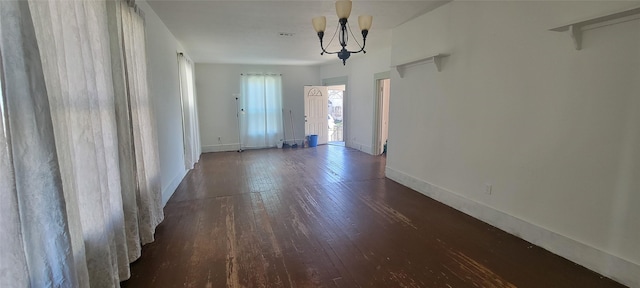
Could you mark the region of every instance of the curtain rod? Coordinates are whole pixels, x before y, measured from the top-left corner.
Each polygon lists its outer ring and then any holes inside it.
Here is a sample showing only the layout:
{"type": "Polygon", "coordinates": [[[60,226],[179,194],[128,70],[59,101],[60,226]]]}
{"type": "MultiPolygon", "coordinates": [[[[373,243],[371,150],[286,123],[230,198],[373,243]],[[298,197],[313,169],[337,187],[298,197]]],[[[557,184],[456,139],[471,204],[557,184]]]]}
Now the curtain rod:
{"type": "Polygon", "coordinates": [[[182,52],[179,52],[177,53],[178,57],[182,57],[186,60],[193,65],[195,64],[193,60],[191,59],[186,55],[182,52]]]}
{"type": "Polygon", "coordinates": [[[129,7],[133,8],[133,9],[143,20],[144,21],[146,20],[144,11],[138,7],[138,6],[135,2],[137,1],[135,0],[123,0],[129,7]]]}

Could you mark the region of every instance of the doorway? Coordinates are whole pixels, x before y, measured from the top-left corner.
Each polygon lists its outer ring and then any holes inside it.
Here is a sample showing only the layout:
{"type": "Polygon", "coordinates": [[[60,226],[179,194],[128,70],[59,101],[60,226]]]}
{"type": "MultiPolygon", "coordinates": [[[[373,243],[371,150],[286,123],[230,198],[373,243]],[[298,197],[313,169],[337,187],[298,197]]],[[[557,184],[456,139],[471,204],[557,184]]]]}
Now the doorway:
{"type": "Polygon", "coordinates": [[[349,130],[348,126],[349,120],[349,115],[348,78],[345,76],[332,78],[323,79],[322,84],[328,88],[328,92],[329,98],[326,104],[328,108],[327,118],[328,140],[329,145],[348,146],[348,136],[349,130]]]}
{"type": "Polygon", "coordinates": [[[374,127],[374,154],[377,155],[386,154],[389,131],[389,117],[390,83],[390,72],[384,72],[375,74],[376,97],[375,108],[375,117],[376,119],[374,127]]]}
{"type": "Polygon", "coordinates": [[[335,85],[333,86],[328,86],[328,104],[327,102],[328,112],[327,118],[328,122],[328,143],[336,145],[344,145],[344,92],[346,88],[346,85],[335,85]]]}

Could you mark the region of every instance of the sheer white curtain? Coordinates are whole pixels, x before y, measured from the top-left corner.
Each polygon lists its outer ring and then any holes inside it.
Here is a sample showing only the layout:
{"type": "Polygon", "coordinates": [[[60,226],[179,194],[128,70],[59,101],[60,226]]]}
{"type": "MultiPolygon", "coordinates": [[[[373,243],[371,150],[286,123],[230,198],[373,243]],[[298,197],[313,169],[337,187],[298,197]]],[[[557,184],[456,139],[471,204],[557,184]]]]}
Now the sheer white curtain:
{"type": "Polygon", "coordinates": [[[116,248],[124,243],[124,231],[115,121],[113,90],[111,76],[109,39],[105,3],[94,1],[30,1],[29,4],[42,59],[46,88],[49,98],[57,151],[63,185],[65,204],[72,244],[72,249],[77,266],[84,271],[85,262],[89,280],[83,271],[77,275],[81,284],[94,286],[113,283],[119,269],[127,269],[127,255],[116,248]]]}
{"type": "Polygon", "coordinates": [[[121,1],[49,1],[35,0],[31,1],[0,1],[0,75],[2,80],[0,158],[0,244],[0,287],[114,287],[129,276],[129,263],[139,257],[141,244],[153,241],[153,231],[162,218],[155,129],[147,90],[143,19],[134,8],[121,1]]]}
{"type": "MultiPolygon", "coordinates": [[[[131,218],[137,215],[137,227],[141,244],[153,242],[155,228],[163,219],[159,161],[154,113],[148,89],[146,58],[146,42],[143,17],[132,1],[125,2],[119,1],[121,5],[125,65],[131,120],[131,128],[133,139],[134,157],[136,171],[137,187],[135,195],[129,197],[137,202],[137,210],[133,206],[130,211],[125,210],[125,213],[130,213],[131,218]]],[[[137,253],[135,258],[137,259],[140,250],[136,248],[137,253]]],[[[134,221],[131,225],[135,225],[134,221]]]]}
{"type": "Polygon", "coordinates": [[[185,166],[188,169],[192,169],[199,159],[201,153],[200,148],[199,129],[195,88],[194,66],[192,61],[182,53],[179,53],[178,56],[181,93],[183,128],[184,154],[185,166]]]}
{"type": "Polygon", "coordinates": [[[280,140],[283,139],[282,120],[282,83],[280,75],[270,74],[265,75],[259,74],[243,74],[241,77],[241,104],[240,108],[244,111],[240,113],[241,145],[246,148],[260,148],[275,147],[280,140]]]}
{"type": "Polygon", "coordinates": [[[57,156],[49,105],[39,53],[28,3],[24,1],[0,1],[0,67],[2,87],[1,116],[2,130],[0,134],[0,202],[0,279],[0,287],[77,287],[87,283],[79,281],[74,262],[74,253],[71,249],[71,240],[65,208],[63,191],[57,156]]]}

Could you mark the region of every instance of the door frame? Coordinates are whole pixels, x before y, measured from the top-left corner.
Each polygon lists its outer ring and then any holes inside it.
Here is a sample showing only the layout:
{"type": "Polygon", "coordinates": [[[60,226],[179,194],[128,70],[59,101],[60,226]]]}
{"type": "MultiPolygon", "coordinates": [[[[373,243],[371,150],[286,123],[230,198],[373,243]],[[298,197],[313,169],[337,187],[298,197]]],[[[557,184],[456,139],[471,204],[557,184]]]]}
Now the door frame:
{"type": "Polygon", "coordinates": [[[351,147],[350,142],[348,137],[349,133],[350,119],[350,97],[348,97],[349,86],[348,81],[348,76],[341,76],[337,77],[327,78],[322,80],[322,86],[328,86],[345,85],[345,90],[343,93],[343,123],[347,123],[347,125],[343,125],[343,140],[346,147],[351,147]]]}
{"type": "Polygon", "coordinates": [[[379,80],[390,79],[391,74],[390,71],[374,73],[374,79],[373,83],[374,87],[374,102],[373,117],[374,121],[373,126],[372,141],[373,155],[379,155],[378,152],[382,150],[380,136],[380,131],[382,124],[382,113],[381,109],[380,104],[382,100],[380,90],[379,80]]]}

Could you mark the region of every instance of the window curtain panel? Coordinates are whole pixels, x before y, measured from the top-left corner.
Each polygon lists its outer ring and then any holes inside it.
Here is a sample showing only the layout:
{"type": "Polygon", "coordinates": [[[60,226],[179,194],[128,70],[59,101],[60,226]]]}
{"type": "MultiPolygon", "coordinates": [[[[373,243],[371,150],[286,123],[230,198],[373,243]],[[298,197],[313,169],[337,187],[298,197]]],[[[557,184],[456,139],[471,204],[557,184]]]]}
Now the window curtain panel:
{"type": "Polygon", "coordinates": [[[179,72],[180,78],[181,95],[182,113],[183,127],[184,159],[186,169],[192,169],[199,159],[201,152],[199,133],[199,127],[195,89],[194,65],[192,61],[182,53],[178,53],[179,72]]]}
{"type": "Polygon", "coordinates": [[[0,155],[0,231],[0,287],[116,287],[129,276],[129,263],[139,257],[141,244],[153,241],[153,232],[162,218],[161,201],[154,122],[146,82],[146,63],[143,19],[132,4],[120,1],[36,1],[0,1],[0,74],[2,81],[0,155]]]}
{"type": "Polygon", "coordinates": [[[279,141],[283,140],[282,119],[282,85],[281,76],[273,74],[266,75],[244,74],[241,77],[241,90],[240,135],[241,147],[248,148],[261,148],[276,147],[279,141]]]}
{"type": "Polygon", "coordinates": [[[0,215],[0,287],[80,287],[83,282],[79,281],[75,264],[65,207],[64,195],[53,133],[50,109],[40,57],[27,1],[0,1],[0,81],[2,88],[0,107],[2,129],[0,135],[0,215]]]}
{"type": "MultiPolygon", "coordinates": [[[[131,200],[135,200],[138,208],[128,212],[137,216],[131,224],[138,223],[138,231],[141,244],[146,244],[154,241],[154,235],[155,228],[163,219],[161,185],[156,125],[153,106],[149,93],[147,75],[146,42],[144,26],[144,20],[142,13],[132,1],[119,1],[122,15],[123,39],[126,84],[129,103],[129,110],[131,118],[131,127],[134,151],[134,165],[136,169],[137,189],[134,196],[128,195],[131,200]]],[[[140,249],[136,248],[137,254],[132,258],[138,259],[140,249]]]]}

